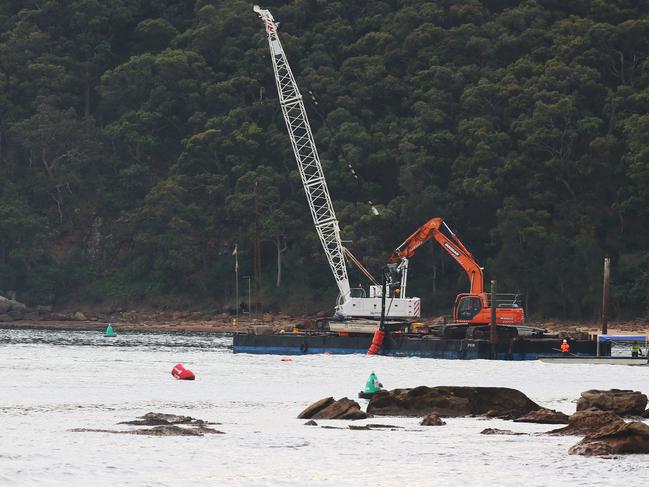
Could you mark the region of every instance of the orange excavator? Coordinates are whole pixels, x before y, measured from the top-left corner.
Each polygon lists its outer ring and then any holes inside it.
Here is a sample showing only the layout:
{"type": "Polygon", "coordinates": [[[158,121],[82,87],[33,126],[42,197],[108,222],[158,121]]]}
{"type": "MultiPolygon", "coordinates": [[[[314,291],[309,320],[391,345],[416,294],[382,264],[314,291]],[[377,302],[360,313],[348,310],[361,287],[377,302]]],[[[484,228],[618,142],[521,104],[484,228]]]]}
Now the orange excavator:
{"type": "MultiPolygon", "coordinates": [[[[468,293],[461,293],[456,297],[453,310],[453,318],[456,323],[467,323],[471,325],[481,325],[490,323],[492,305],[489,294],[485,292],[483,271],[469,251],[441,218],[437,217],[428,221],[403,242],[392,254],[388,260],[388,266],[401,273],[400,292],[404,294],[407,282],[408,259],[414,255],[416,249],[433,237],[442,247],[465,271],[470,281],[470,288],[468,293]]],[[[496,304],[496,324],[520,325],[524,323],[524,311],[518,300],[518,295],[512,294],[503,294],[498,296],[496,304]]]]}

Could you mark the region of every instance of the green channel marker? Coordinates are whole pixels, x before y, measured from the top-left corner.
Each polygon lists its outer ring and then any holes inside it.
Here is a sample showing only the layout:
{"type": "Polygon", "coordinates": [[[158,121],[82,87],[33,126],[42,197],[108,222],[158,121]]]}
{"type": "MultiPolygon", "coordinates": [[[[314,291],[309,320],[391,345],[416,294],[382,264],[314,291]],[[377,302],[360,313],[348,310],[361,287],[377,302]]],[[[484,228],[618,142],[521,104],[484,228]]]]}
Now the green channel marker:
{"type": "Polygon", "coordinates": [[[372,371],[366,383],[364,391],[365,394],[373,394],[381,390],[382,386],[374,372],[372,371]]]}
{"type": "Polygon", "coordinates": [[[108,324],[104,334],[105,337],[116,337],[117,335],[113,329],[112,326],[112,324],[108,324]]]}

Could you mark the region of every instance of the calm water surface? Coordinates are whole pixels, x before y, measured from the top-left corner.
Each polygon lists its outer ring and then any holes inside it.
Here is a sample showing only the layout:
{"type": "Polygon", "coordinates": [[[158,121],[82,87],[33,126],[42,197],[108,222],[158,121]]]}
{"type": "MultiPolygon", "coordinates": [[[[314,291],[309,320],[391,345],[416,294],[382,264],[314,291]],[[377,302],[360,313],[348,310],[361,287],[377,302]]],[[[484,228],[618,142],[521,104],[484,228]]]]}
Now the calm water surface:
{"type": "MultiPolygon", "coordinates": [[[[478,385],[515,387],[543,406],[571,413],[580,392],[592,388],[627,388],[649,393],[649,368],[607,365],[562,365],[537,362],[448,361],[431,359],[324,355],[294,357],[292,362],[281,362],[279,356],[232,355],[230,338],[204,334],[123,333],[111,340],[96,332],[61,332],[26,330],[0,330],[0,355],[4,372],[0,388],[0,486],[40,485],[140,485],[155,486],[190,485],[371,485],[375,486],[408,485],[607,486],[649,480],[649,456],[637,455],[603,459],[567,455],[567,449],[581,438],[569,437],[487,436],[478,434],[483,428],[494,427],[524,432],[547,431],[553,426],[468,418],[448,419],[445,427],[420,427],[416,418],[381,418],[368,421],[404,426],[400,431],[367,431],[333,430],[306,426],[295,416],[309,404],[327,395],[355,397],[372,369],[387,388],[427,385],[478,385]],[[127,429],[116,422],[131,420],[150,411],[183,414],[222,424],[216,427],[227,434],[198,437],[156,437],[68,431],[73,428],[127,429]],[[198,376],[195,382],[175,381],[169,373],[176,362],[182,362],[198,376]]],[[[335,420],[319,424],[342,425],[335,420]]]]}

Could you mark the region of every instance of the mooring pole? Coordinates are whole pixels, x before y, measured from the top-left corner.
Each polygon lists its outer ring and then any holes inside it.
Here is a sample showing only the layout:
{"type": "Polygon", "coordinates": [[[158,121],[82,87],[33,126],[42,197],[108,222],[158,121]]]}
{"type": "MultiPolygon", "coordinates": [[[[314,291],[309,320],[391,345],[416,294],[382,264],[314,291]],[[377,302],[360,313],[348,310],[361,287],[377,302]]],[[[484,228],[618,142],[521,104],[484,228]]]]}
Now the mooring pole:
{"type": "Polygon", "coordinates": [[[603,335],[607,334],[608,318],[609,285],[610,281],[610,258],[605,257],[604,262],[603,285],[602,310],[602,333],[603,335]]]}
{"type": "Polygon", "coordinates": [[[496,359],[497,332],[496,323],[496,315],[497,303],[496,294],[497,288],[496,281],[495,279],[491,281],[491,305],[490,328],[490,338],[491,358],[496,359]]]}
{"type": "Polygon", "coordinates": [[[383,332],[385,329],[385,311],[386,303],[387,285],[387,281],[388,271],[386,267],[382,273],[382,285],[381,308],[381,314],[379,328],[383,332]]]}

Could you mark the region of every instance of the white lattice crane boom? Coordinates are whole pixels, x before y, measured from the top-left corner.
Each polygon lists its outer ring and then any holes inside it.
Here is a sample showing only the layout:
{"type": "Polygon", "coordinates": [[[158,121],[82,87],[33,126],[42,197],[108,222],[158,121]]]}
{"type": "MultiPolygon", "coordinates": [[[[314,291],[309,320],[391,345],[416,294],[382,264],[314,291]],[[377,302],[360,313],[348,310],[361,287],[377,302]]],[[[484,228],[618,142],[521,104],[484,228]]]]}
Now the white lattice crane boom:
{"type": "MultiPolygon", "coordinates": [[[[380,286],[371,286],[370,291],[371,297],[352,297],[344,256],[344,250],[341,242],[339,225],[335,214],[315,143],[300,92],[277,34],[277,24],[269,11],[255,5],[253,9],[260,17],[265,25],[280,103],[313,220],[326,256],[335,278],[339,291],[336,313],[339,317],[349,318],[360,317],[379,317],[381,299],[378,293],[380,286]]],[[[411,298],[391,297],[387,317],[405,319],[420,317],[420,298],[411,298]]]]}
{"type": "Polygon", "coordinates": [[[254,10],[258,13],[265,24],[280,102],[282,110],[314,223],[339,290],[342,303],[350,298],[350,287],[343,252],[338,221],[336,217],[302,98],[276,31],[277,26],[270,12],[255,6],[254,10]]]}

